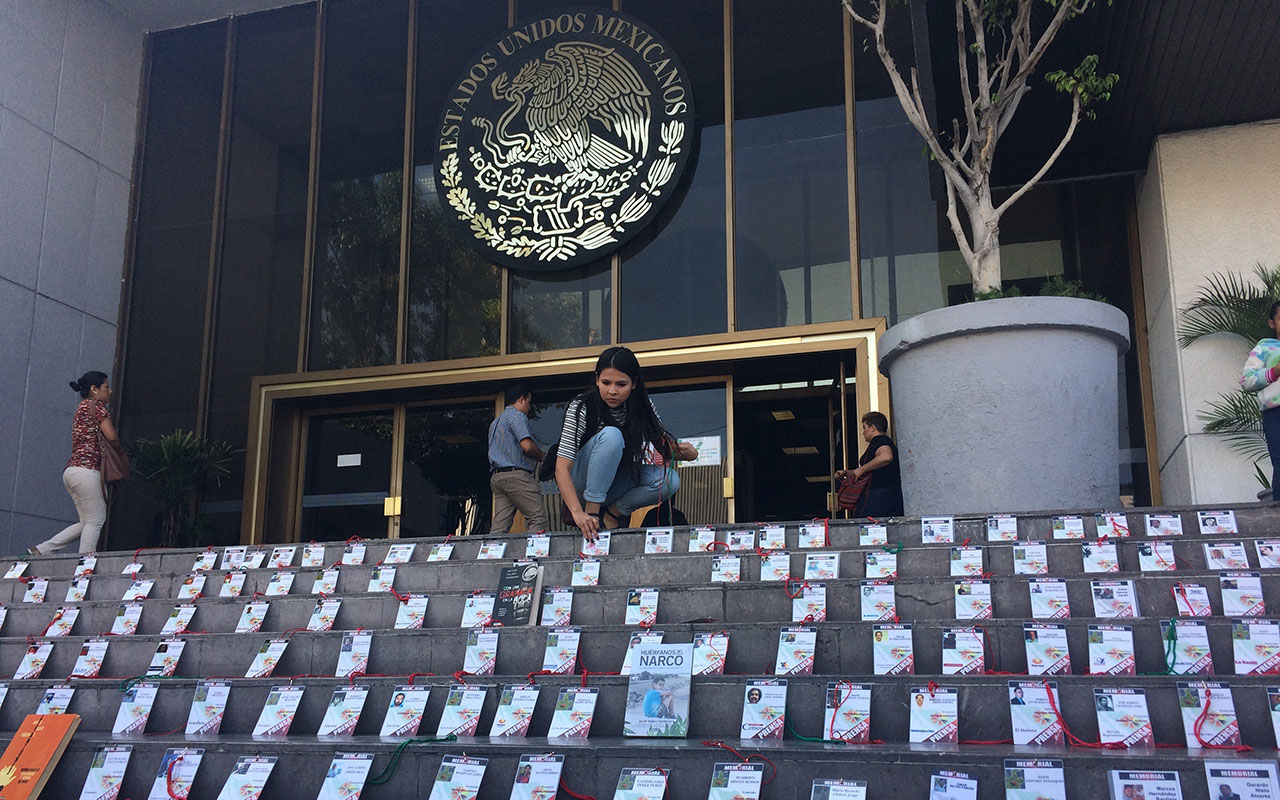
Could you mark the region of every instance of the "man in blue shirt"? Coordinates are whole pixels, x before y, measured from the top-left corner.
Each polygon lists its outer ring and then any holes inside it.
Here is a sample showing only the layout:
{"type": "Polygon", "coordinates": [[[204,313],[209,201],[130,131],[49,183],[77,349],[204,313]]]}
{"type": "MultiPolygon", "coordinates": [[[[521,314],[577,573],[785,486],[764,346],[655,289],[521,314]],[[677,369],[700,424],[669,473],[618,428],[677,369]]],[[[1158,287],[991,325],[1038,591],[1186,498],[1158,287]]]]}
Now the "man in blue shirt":
{"type": "Polygon", "coordinates": [[[548,520],[534,475],[545,454],[530,436],[528,417],[532,403],[532,394],[523,384],[514,384],[507,389],[505,396],[506,407],[490,426],[488,440],[488,457],[491,474],[490,484],[494,500],[494,511],[490,534],[504,534],[509,532],[517,507],[525,518],[527,532],[548,530],[548,520]]]}

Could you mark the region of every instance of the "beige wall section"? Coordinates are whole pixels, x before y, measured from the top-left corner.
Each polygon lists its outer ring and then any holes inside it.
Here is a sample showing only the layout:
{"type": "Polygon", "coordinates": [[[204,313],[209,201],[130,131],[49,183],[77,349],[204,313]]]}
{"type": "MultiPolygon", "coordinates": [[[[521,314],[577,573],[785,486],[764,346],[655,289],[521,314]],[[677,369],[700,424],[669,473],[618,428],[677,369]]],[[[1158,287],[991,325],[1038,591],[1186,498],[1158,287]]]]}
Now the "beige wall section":
{"type": "Polygon", "coordinates": [[[1182,350],[1176,340],[1179,310],[1189,304],[1209,273],[1226,270],[1248,272],[1255,263],[1278,264],[1280,256],[1280,120],[1159,136],[1151,153],[1147,174],[1139,183],[1138,208],[1161,477],[1165,503],[1235,503],[1253,500],[1259,487],[1250,466],[1218,438],[1204,434],[1197,413],[1220,394],[1238,385],[1240,369],[1250,347],[1234,337],[1211,337],[1182,350]]]}

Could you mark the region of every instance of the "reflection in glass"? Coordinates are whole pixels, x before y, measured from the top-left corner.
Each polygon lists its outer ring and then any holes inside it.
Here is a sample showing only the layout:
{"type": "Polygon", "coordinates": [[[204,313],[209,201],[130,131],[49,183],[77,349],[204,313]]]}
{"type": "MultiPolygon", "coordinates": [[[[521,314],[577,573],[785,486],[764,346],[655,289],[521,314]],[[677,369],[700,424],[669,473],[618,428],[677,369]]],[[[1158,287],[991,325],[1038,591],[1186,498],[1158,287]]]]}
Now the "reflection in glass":
{"type": "MultiPolygon", "coordinates": [[[[242,446],[247,438],[249,384],[255,375],[296,372],[305,235],[315,16],[315,7],[303,6],[241,19],[237,39],[224,236],[218,295],[218,310],[208,428],[209,436],[242,446]]],[[[241,497],[243,455],[239,456],[235,473],[219,487],[210,486],[205,499],[241,497]]]]}
{"type": "Polygon", "coordinates": [[[385,538],[387,522],[383,512],[383,500],[388,497],[391,479],[392,417],[388,411],[337,416],[315,417],[310,420],[308,431],[300,540],[341,541],[353,536],[385,538]]]}
{"type": "Polygon", "coordinates": [[[843,65],[842,10],[840,4],[811,0],[778,3],[771,0],[745,0],[734,4],[734,92],[735,266],[737,328],[754,329],[848,319],[852,318],[843,65]]]}
{"type": "Polygon", "coordinates": [[[623,252],[620,282],[620,339],[626,342],[723,332],[727,329],[723,74],[723,3],[719,0],[693,0],[675,5],[661,0],[624,0],[621,10],[645,20],[671,44],[692,80],[700,133],[700,149],[686,176],[687,193],[673,197],[667,209],[669,221],[662,218],[630,242],[623,252]]]}
{"type": "Polygon", "coordinates": [[[495,415],[492,401],[410,409],[407,415],[403,467],[401,537],[439,536],[448,534],[465,535],[488,530],[492,501],[489,483],[487,431],[495,415]]]}
{"type": "Polygon", "coordinates": [[[351,0],[329,6],[326,27],[323,112],[308,367],[313,370],[362,367],[395,363],[400,244],[408,5],[406,0],[351,0]]]}
{"type": "Polygon", "coordinates": [[[610,293],[611,275],[607,259],[582,268],[553,273],[511,273],[510,304],[510,352],[517,353],[607,344],[611,342],[610,322],[610,293]]]}
{"type": "Polygon", "coordinates": [[[470,57],[506,25],[508,3],[497,0],[440,6],[419,15],[414,151],[415,162],[408,285],[407,361],[418,362],[497,354],[500,348],[501,306],[501,272],[470,247],[442,209],[433,170],[440,117],[448,93],[470,57]]]}

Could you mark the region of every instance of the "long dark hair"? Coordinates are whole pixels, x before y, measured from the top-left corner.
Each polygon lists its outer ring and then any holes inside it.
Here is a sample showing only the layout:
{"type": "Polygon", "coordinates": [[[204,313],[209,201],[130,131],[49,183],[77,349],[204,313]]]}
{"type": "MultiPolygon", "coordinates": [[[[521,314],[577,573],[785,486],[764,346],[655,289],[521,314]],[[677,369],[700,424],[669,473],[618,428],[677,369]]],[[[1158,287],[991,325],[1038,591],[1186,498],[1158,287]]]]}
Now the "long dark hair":
{"type": "MultiPolygon", "coordinates": [[[[643,462],[645,443],[651,441],[665,459],[670,460],[672,437],[662,425],[654,412],[635,354],[627,348],[618,346],[606,349],[598,359],[594,369],[592,385],[580,396],[587,408],[587,415],[606,424],[613,424],[608,407],[601,398],[596,380],[605,369],[614,368],[626,374],[632,382],[631,391],[623,406],[626,411],[625,421],[620,428],[624,437],[623,463],[635,478],[639,477],[643,462]]],[[[586,437],[594,435],[596,431],[586,431],[586,437]]]]}
{"type": "Polygon", "coordinates": [[[79,393],[82,398],[89,398],[91,389],[100,386],[108,381],[108,376],[102,372],[96,371],[90,371],[83,374],[79,380],[69,382],[70,387],[75,391],[79,393]]]}

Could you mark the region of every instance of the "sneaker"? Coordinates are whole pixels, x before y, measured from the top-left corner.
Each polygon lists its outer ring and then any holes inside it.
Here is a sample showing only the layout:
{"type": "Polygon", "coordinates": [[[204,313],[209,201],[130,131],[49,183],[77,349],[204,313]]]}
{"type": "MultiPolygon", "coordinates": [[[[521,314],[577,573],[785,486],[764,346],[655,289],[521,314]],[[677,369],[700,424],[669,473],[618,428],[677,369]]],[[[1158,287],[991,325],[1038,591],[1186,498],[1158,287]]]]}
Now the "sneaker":
{"type": "Polygon", "coordinates": [[[27,553],[30,555],[43,555],[36,547],[33,546],[28,548],[27,553]]]}

